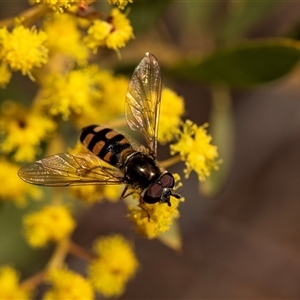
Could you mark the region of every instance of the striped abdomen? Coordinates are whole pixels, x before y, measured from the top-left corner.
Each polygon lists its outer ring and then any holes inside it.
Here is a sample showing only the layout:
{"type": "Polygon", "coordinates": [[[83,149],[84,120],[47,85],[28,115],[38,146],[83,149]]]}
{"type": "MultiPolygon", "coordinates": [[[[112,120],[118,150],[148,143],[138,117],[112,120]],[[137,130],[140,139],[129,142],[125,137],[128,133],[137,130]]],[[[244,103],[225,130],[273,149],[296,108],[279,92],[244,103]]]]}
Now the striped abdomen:
{"type": "Polygon", "coordinates": [[[104,126],[94,125],[90,125],[90,126],[83,128],[81,133],[80,138],[81,143],[95,155],[106,162],[114,166],[119,167],[123,164],[126,157],[123,156],[122,153],[126,149],[133,151],[132,147],[127,139],[121,134],[111,129],[104,126]]]}

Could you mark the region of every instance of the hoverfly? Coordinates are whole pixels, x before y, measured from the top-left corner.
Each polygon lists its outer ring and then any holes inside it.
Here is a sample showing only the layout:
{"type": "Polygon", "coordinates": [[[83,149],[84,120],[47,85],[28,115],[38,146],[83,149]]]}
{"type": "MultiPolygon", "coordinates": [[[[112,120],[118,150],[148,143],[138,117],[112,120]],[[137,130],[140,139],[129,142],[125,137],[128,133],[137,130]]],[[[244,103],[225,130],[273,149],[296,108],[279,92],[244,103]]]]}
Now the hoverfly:
{"type": "Polygon", "coordinates": [[[76,185],[99,184],[127,184],[120,198],[122,199],[136,192],[140,197],[140,205],[144,202],[152,204],[159,202],[166,203],[170,206],[170,195],[179,199],[180,195],[173,192],[175,181],[173,175],[162,168],[156,159],[157,155],[157,141],[160,101],[161,101],[161,73],[159,64],[154,55],[147,52],[134,71],[126,94],[125,111],[126,120],[130,129],[142,133],[146,140],[147,147],[134,145],[122,134],[108,127],[100,125],[90,125],[81,130],[80,141],[90,152],[76,154],[64,153],[53,155],[42,159],[21,168],[18,173],[21,179],[28,183],[37,185],[57,187],[76,185]]]}

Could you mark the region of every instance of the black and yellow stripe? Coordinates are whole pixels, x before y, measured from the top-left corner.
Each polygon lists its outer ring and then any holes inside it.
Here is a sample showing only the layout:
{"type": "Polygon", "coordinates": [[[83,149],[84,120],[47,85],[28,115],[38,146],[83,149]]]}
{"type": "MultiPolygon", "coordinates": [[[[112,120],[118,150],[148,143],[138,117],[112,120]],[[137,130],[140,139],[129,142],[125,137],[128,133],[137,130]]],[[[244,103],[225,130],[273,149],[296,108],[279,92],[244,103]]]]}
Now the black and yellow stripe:
{"type": "Polygon", "coordinates": [[[121,134],[111,129],[104,126],[94,125],[90,125],[90,126],[83,128],[80,136],[80,140],[83,145],[95,155],[106,162],[114,166],[119,167],[122,163],[122,153],[125,149],[132,148],[128,140],[121,134]]]}

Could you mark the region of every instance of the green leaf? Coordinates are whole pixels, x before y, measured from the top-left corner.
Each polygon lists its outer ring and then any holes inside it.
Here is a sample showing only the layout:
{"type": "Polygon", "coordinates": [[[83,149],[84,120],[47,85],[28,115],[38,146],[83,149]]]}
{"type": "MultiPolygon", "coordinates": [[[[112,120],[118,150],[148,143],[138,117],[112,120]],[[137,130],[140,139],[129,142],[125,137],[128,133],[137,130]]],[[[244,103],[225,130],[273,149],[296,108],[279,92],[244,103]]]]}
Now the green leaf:
{"type": "Polygon", "coordinates": [[[226,41],[243,36],[243,35],[260,21],[267,16],[272,13],[273,9],[281,2],[279,0],[263,1],[245,1],[232,1],[228,2],[229,7],[227,19],[220,30],[219,29],[218,35],[221,40],[226,42],[226,41]]]}
{"type": "Polygon", "coordinates": [[[237,46],[219,50],[209,56],[202,59],[198,59],[182,61],[168,70],[179,77],[215,84],[224,84],[236,87],[248,87],[272,81],[286,75],[296,64],[300,58],[300,42],[290,39],[273,39],[269,40],[249,41],[237,46]]]}

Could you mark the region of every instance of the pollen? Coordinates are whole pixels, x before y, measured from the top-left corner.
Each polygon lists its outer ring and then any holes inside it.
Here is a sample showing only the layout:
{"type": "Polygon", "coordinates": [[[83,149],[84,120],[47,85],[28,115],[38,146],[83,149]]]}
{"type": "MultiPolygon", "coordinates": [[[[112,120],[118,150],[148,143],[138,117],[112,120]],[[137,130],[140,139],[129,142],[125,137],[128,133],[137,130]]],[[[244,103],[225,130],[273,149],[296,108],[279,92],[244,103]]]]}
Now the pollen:
{"type": "Polygon", "coordinates": [[[134,208],[136,207],[128,207],[128,213],[127,217],[130,219],[134,226],[137,233],[149,239],[155,238],[160,234],[168,231],[172,224],[175,219],[179,218],[179,213],[178,208],[180,201],[171,195],[170,200],[171,206],[164,204],[159,203],[153,204],[149,204],[145,203],[141,204],[142,207],[134,208]]]}
{"type": "Polygon", "coordinates": [[[0,127],[0,134],[1,138],[0,145],[0,149],[4,154],[8,154],[14,152],[13,157],[16,161],[32,161],[40,151],[40,146],[41,142],[49,138],[56,127],[55,123],[50,119],[43,115],[33,110],[29,110],[22,106],[12,101],[4,101],[1,106],[0,127]]]}
{"type": "Polygon", "coordinates": [[[46,39],[47,41],[47,36],[45,32],[39,31],[34,27],[30,29],[26,28],[22,25],[18,25],[13,28],[10,33],[6,28],[0,28],[0,60],[9,66],[11,70],[16,71],[21,71],[23,75],[27,75],[31,76],[31,72],[34,67],[40,67],[45,64],[48,60],[48,50],[45,45],[46,39]]]}
{"type": "Polygon", "coordinates": [[[1,88],[5,88],[6,86],[9,82],[11,78],[11,72],[6,64],[0,64],[0,86],[1,88]]]}
{"type": "Polygon", "coordinates": [[[39,200],[42,195],[41,191],[38,187],[29,185],[24,182],[19,178],[17,174],[19,166],[10,162],[4,158],[0,157],[1,172],[0,173],[0,181],[3,187],[6,187],[0,189],[0,201],[6,201],[13,202],[16,206],[20,207],[24,207],[27,202],[27,196],[34,200],[39,200]]]}
{"type": "Polygon", "coordinates": [[[25,216],[23,220],[24,232],[25,237],[28,243],[33,247],[43,247],[50,242],[56,242],[63,239],[71,233],[75,227],[75,222],[66,207],[58,205],[59,206],[45,206],[39,211],[31,213],[25,216]]]}
{"type": "Polygon", "coordinates": [[[130,22],[126,17],[125,15],[121,13],[118,9],[113,9],[111,12],[109,19],[112,26],[111,32],[107,38],[106,43],[107,47],[111,49],[117,50],[117,49],[125,47],[126,43],[132,38],[134,37],[133,34],[133,29],[131,26],[130,22]]]}
{"type": "Polygon", "coordinates": [[[0,299],[18,299],[27,300],[31,299],[31,297],[32,291],[23,289],[19,286],[19,277],[20,277],[16,270],[9,266],[4,266],[0,268],[0,299]]]}
{"type": "Polygon", "coordinates": [[[87,35],[84,40],[85,44],[96,53],[99,47],[105,46],[110,49],[117,50],[124,47],[129,40],[133,38],[133,29],[129,21],[125,15],[120,12],[116,7],[111,12],[108,18],[108,21],[101,21],[97,20],[93,22],[93,23],[88,30],[87,35]]]}
{"type": "Polygon", "coordinates": [[[83,65],[87,62],[88,54],[88,50],[86,46],[81,41],[82,37],[77,23],[77,19],[71,15],[65,14],[52,14],[51,18],[49,18],[44,22],[43,27],[48,37],[47,45],[51,54],[51,55],[59,53],[71,58],[76,61],[79,65],[83,65]]]}
{"type": "Polygon", "coordinates": [[[101,293],[105,297],[117,297],[123,294],[125,290],[125,286],[129,279],[133,277],[137,269],[139,264],[136,258],[131,244],[125,238],[120,235],[114,235],[106,237],[102,237],[96,240],[94,244],[94,252],[100,256],[91,262],[88,268],[88,276],[97,292],[101,293]]]}
{"type": "Polygon", "coordinates": [[[66,269],[61,269],[51,270],[46,277],[46,282],[50,283],[51,287],[43,296],[43,300],[66,299],[71,299],[76,300],[84,299],[89,300],[94,299],[94,292],[90,282],[80,275],[72,271],[65,268],[66,269]]]}
{"type": "Polygon", "coordinates": [[[181,122],[181,117],[184,113],[184,99],[176,94],[175,92],[168,88],[164,88],[162,91],[160,113],[158,140],[161,143],[166,143],[172,141],[177,133],[178,133],[181,122]]]}
{"type": "Polygon", "coordinates": [[[211,144],[212,138],[207,132],[208,123],[199,127],[191,121],[187,120],[183,127],[182,131],[179,132],[177,137],[178,141],[174,144],[171,145],[171,154],[179,153],[180,157],[184,161],[186,165],[184,172],[187,179],[191,171],[195,171],[197,174],[200,181],[204,181],[210,174],[213,169],[218,169],[221,161],[218,158],[218,154],[217,147],[211,144]]]}
{"type": "Polygon", "coordinates": [[[72,114],[74,116],[84,114],[92,114],[102,96],[102,92],[98,84],[99,78],[99,68],[95,65],[89,65],[88,67],[71,71],[64,74],[60,74],[56,73],[48,76],[43,82],[43,88],[41,96],[41,104],[49,110],[50,114],[55,115],[61,115],[64,120],[68,120],[72,114]]]}
{"type": "Polygon", "coordinates": [[[64,10],[70,8],[71,6],[75,1],[76,0],[30,0],[30,3],[33,4],[42,4],[42,3],[47,5],[52,9],[57,12],[61,12],[60,13],[64,12],[64,10]]]}

